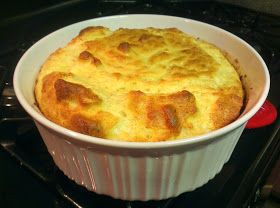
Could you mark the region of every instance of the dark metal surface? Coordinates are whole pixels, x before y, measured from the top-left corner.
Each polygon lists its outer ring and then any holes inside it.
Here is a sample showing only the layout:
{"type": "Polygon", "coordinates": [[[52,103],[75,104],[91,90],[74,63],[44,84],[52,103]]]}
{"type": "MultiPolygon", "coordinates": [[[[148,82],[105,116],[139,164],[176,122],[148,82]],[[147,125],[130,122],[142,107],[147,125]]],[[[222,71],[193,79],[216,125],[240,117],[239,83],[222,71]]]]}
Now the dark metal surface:
{"type": "MultiPolygon", "coordinates": [[[[49,197],[45,207],[49,207],[51,202],[53,207],[83,207],[146,208],[221,207],[243,207],[254,206],[255,193],[259,188],[279,153],[280,146],[279,135],[280,122],[278,118],[276,123],[268,127],[252,130],[245,130],[240,139],[229,161],[218,175],[208,183],[192,192],[182,194],[178,197],[160,201],[141,202],[137,201],[131,202],[113,199],[107,196],[99,195],[88,191],[70,180],[55,166],[51,157],[47,151],[34,124],[20,106],[14,94],[12,83],[12,75],[16,64],[22,54],[35,42],[47,34],[66,25],[91,18],[118,14],[139,13],[151,13],[173,15],[190,18],[210,23],[225,29],[241,37],[253,46],[261,55],[267,64],[271,74],[271,88],[268,99],[279,109],[280,105],[280,94],[278,90],[280,86],[280,17],[271,16],[241,8],[214,2],[180,2],[156,1],[147,3],[142,1],[124,1],[120,2],[106,1],[75,1],[75,3],[42,10],[0,22],[0,38],[1,42],[0,53],[0,88],[1,92],[0,103],[0,158],[14,165],[14,170],[18,172],[19,177],[24,181],[29,177],[32,184],[39,184],[35,190],[29,190],[36,192],[38,196],[45,195],[49,197]]],[[[2,197],[0,187],[0,203],[6,203],[10,208],[12,201],[2,197]]],[[[34,206],[34,202],[22,199],[29,206],[34,206]]],[[[20,195],[14,195],[14,200],[18,200],[20,195]]],[[[39,205],[44,208],[44,203],[39,205]]]]}

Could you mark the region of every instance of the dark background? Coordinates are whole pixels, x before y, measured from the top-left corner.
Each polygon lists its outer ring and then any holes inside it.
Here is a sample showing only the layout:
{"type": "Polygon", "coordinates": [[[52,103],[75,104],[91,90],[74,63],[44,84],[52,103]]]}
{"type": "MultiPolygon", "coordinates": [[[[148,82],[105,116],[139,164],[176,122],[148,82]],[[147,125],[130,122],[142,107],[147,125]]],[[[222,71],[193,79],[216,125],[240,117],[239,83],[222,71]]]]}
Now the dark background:
{"type": "Polygon", "coordinates": [[[16,16],[31,12],[51,6],[53,6],[60,3],[64,3],[70,1],[74,1],[72,0],[8,0],[10,1],[5,1],[5,3],[2,3],[0,7],[0,20],[6,19],[7,18],[16,16]]]}
{"type": "MultiPolygon", "coordinates": [[[[1,4],[0,11],[0,21],[4,19],[13,17],[27,13],[34,12],[41,9],[52,6],[56,6],[57,4],[72,3],[77,3],[86,0],[10,0],[1,4]]],[[[263,12],[276,15],[280,15],[280,0],[210,0],[215,1],[233,4],[236,5],[263,12]]],[[[204,1],[202,0],[107,0],[107,2],[120,2],[118,3],[127,2],[166,2],[185,2],[204,1]]],[[[95,0],[96,3],[99,0],[95,0]]]]}

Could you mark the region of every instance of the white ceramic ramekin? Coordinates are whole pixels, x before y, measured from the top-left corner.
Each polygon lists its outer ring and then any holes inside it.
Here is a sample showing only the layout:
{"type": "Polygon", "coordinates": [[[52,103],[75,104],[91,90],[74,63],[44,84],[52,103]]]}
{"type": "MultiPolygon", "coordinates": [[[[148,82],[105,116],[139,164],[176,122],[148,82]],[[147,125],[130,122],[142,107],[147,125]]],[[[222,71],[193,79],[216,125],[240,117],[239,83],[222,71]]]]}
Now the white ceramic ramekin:
{"type": "Polygon", "coordinates": [[[191,191],[205,184],[217,174],[230,157],[247,121],[257,112],[267,97],[270,82],[267,67],[258,53],[249,45],[241,39],[230,33],[214,26],[193,20],[176,17],[157,15],[121,15],[94,19],[74,24],[54,32],[40,40],[27,51],[19,61],[14,74],[14,88],[18,99],[22,106],[33,118],[49,151],[58,167],[70,178],[89,189],[97,193],[109,195],[113,197],[128,200],[139,200],[162,199],[176,196],[184,192],[191,191]],[[162,28],[174,27],[214,44],[238,60],[243,69],[243,73],[247,75],[247,80],[251,81],[247,90],[248,101],[242,115],[234,122],[220,129],[207,134],[188,139],[149,143],[124,142],[101,139],[77,133],[57,125],[48,120],[36,109],[33,90],[36,77],[41,65],[51,52],[58,48],[63,46],[79,33],[81,29],[93,25],[102,25],[114,29],[121,27],[133,28],[156,27],[162,28]]]}

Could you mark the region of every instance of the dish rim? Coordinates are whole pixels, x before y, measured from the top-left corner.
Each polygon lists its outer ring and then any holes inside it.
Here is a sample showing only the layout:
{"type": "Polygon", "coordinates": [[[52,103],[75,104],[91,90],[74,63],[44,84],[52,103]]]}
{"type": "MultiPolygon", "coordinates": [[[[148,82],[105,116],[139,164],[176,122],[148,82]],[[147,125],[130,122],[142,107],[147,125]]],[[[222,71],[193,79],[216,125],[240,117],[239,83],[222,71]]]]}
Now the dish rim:
{"type": "Polygon", "coordinates": [[[118,148],[141,149],[153,149],[168,148],[188,145],[192,145],[197,143],[206,142],[225,134],[244,124],[258,111],[265,101],[269,91],[270,82],[270,78],[267,66],[262,58],[254,48],[242,39],[235,35],[225,30],[213,25],[203,22],[187,18],[166,15],[148,14],[129,14],[125,15],[115,15],[102,17],[81,21],[61,28],[45,36],[39,40],[28,49],[20,59],[16,66],[13,78],[13,82],[15,93],[20,103],[27,113],[36,121],[55,132],[67,137],[71,141],[76,140],[83,142],[104,146],[118,148]],[[231,123],[223,127],[205,134],[189,138],[184,138],[173,140],[150,142],[133,142],[99,138],[83,134],[70,130],[50,121],[32,107],[25,98],[21,92],[19,82],[19,76],[22,64],[25,59],[34,48],[39,46],[44,40],[56,35],[59,32],[75,25],[106,19],[125,18],[131,17],[132,16],[146,16],[144,17],[153,16],[182,20],[188,22],[193,22],[201,24],[210,28],[221,32],[225,35],[231,36],[232,38],[236,39],[248,48],[257,58],[260,62],[265,76],[265,83],[259,99],[255,105],[246,113],[231,123]]]}

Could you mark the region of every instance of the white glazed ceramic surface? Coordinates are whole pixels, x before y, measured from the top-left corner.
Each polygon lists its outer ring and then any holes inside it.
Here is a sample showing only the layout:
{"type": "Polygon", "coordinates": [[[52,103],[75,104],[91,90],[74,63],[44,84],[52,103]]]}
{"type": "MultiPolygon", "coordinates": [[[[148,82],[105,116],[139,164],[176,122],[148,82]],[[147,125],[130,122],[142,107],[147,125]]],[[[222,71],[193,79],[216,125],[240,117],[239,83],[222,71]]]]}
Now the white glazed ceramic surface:
{"type": "Polygon", "coordinates": [[[258,110],[266,99],[269,88],[269,76],[267,68],[263,60],[252,47],[242,40],[228,32],[213,26],[193,20],[176,17],[157,15],[121,15],[94,19],[74,24],[59,30],[45,37],[32,46],[23,56],[17,65],[14,75],[14,88],[19,101],[24,108],[33,118],[49,151],[58,167],[70,178],[92,191],[127,200],[140,200],[163,199],[175,196],[187,191],[191,191],[207,182],[217,174],[228,160],[241,134],[246,123],[258,110]],[[122,27],[133,28],[156,27],[162,28],[174,27],[214,44],[238,60],[243,69],[242,73],[246,74],[249,85],[247,89],[248,102],[241,116],[234,122],[218,130],[193,138],[151,143],[124,142],[101,139],[80,134],[61,127],[44,118],[34,104],[35,100],[33,91],[36,77],[41,65],[51,52],[58,48],[63,46],[79,33],[81,29],[93,25],[102,25],[114,29],[122,27]]]}

